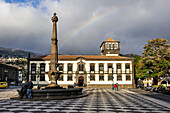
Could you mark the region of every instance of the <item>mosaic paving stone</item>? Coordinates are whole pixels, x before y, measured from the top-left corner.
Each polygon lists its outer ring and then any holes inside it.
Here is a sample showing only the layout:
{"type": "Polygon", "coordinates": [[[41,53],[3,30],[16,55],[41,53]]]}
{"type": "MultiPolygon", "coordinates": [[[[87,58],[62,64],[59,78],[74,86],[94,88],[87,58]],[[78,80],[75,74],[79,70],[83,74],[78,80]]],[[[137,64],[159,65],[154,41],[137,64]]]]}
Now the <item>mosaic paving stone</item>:
{"type": "Polygon", "coordinates": [[[170,108],[164,107],[161,103],[157,103],[152,101],[133,93],[127,92],[124,90],[120,90],[116,92],[111,89],[107,88],[86,88],[82,91],[90,94],[90,95],[86,97],[74,99],[64,100],[60,100],[40,101],[26,101],[6,100],[0,100],[0,113],[8,113],[6,112],[15,113],[15,112],[20,113],[68,113],[77,113],[75,112],[84,113],[133,113],[168,113],[170,112],[170,108]]]}

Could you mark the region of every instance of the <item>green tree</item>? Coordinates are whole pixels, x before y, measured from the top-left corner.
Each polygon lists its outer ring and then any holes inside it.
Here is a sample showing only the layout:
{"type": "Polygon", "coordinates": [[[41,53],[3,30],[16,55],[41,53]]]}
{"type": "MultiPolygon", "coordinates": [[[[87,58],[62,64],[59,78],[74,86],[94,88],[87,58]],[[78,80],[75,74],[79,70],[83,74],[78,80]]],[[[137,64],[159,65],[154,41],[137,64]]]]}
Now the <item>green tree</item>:
{"type": "Polygon", "coordinates": [[[140,73],[139,70],[139,61],[140,61],[142,57],[136,54],[134,56],[135,59],[134,59],[135,73],[135,78],[141,78],[140,74],[138,73],[140,73]]]}
{"type": "Polygon", "coordinates": [[[166,74],[170,68],[170,64],[169,60],[170,56],[170,51],[169,53],[168,48],[166,44],[168,41],[168,40],[160,38],[155,39],[149,40],[148,39],[148,44],[145,45],[144,50],[142,54],[143,55],[141,60],[138,62],[139,68],[139,74],[141,78],[145,78],[146,77],[148,72],[149,72],[149,77],[158,77],[158,78],[162,75],[166,74]]]}

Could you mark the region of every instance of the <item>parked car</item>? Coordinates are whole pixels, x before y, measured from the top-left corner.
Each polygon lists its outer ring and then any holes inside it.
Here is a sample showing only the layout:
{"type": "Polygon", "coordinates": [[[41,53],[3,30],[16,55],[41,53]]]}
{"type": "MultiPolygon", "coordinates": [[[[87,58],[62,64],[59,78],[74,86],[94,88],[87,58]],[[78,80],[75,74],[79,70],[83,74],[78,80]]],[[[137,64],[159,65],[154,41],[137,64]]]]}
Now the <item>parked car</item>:
{"type": "Polygon", "coordinates": [[[148,86],[143,89],[146,91],[151,91],[152,90],[152,86],[148,86]]]}
{"type": "Polygon", "coordinates": [[[159,85],[157,89],[157,92],[160,93],[165,93],[166,92],[165,87],[166,86],[160,85],[159,85]]]}
{"type": "Polygon", "coordinates": [[[8,87],[8,83],[6,82],[0,82],[0,88],[7,88],[8,87]]]}
{"type": "Polygon", "coordinates": [[[10,82],[9,85],[16,85],[16,83],[14,82],[10,82]]]}
{"type": "Polygon", "coordinates": [[[166,94],[170,94],[170,86],[166,86],[168,87],[165,87],[165,92],[166,94]]]}
{"type": "Polygon", "coordinates": [[[158,85],[153,85],[152,87],[152,91],[155,92],[157,92],[158,85]]]}

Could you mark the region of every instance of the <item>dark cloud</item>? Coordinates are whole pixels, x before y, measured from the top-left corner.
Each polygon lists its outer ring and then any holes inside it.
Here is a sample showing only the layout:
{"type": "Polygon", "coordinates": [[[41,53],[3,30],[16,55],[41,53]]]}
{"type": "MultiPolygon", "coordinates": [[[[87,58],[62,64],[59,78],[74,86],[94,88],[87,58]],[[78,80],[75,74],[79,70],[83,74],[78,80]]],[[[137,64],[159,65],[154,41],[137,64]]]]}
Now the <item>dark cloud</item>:
{"type": "Polygon", "coordinates": [[[83,0],[81,1],[77,0],[65,1],[61,0],[60,2],[52,0],[41,0],[36,7],[22,3],[17,3],[13,4],[0,1],[0,15],[1,19],[0,24],[0,45],[4,47],[24,49],[46,54],[50,52],[50,40],[52,33],[52,25],[51,18],[53,13],[56,12],[59,18],[58,25],[58,34],[60,50],[59,49],[60,53],[67,54],[100,54],[100,44],[104,41],[111,37],[116,40],[120,41],[121,53],[125,54],[132,53],[141,54],[144,46],[147,42],[149,40],[156,38],[164,38],[169,40],[170,34],[169,30],[170,28],[170,6],[169,8],[170,0],[164,0],[164,3],[160,0],[140,0],[136,1],[132,0],[90,0],[83,0]]]}

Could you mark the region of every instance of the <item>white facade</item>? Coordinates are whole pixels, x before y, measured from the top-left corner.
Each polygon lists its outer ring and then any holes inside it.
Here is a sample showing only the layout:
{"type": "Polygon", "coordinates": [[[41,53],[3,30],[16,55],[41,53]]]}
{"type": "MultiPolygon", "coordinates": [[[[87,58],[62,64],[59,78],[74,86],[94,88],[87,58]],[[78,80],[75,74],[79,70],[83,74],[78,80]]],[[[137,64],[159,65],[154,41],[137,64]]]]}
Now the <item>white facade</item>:
{"type": "MultiPolygon", "coordinates": [[[[57,82],[59,85],[64,86],[73,85],[75,82],[78,86],[97,87],[112,87],[113,84],[119,84],[119,87],[127,88],[131,88],[135,86],[134,79],[134,65],[133,63],[134,59],[132,58],[119,56],[119,42],[114,40],[110,37],[107,41],[103,42],[100,48],[101,48],[101,55],[59,55],[59,60],[58,62],[60,65],[57,70],[62,72],[64,74],[61,74],[59,79],[57,82]]],[[[30,59],[30,72],[29,79],[33,79],[31,80],[33,81],[35,85],[36,83],[43,84],[50,84],[48,74],[50,70],[50,55],[46,56],[42,56],[33,58],[30,59]]]]}
{"type": "MultiPolygon", "coordinates": [[[[93,61],[87,60],[86,62],[85,58],[80,58],[80,59],[61,61],[59,59],[59,64],[62,64],[63,66],[63,71],[62,77],[63,75],[63,80],[59,80],[58,83],[60,85],[73,85],[75,81],[78,85],[79,80],[79,76],[82,76],[84,79],[83,84],[87,86],[105,85],[109,87],[110,86],[114,83],[114,84],[117,83],[120,85],[129,85],[129,88],[133,83],[133,68],[132,61],[134,60],[127,60],[127,58],[124,62],[121,58],[121,61],[115,60],[114,61],[114,57],[112,60],[106,61],[99,59],[101,60],[91,60],[93,61]],[[103,64],[104,65],[104,69],[102,72],[103,77],[104,75],[104,80],[99,80],[99,75],[101,75],[100,71],[99,70],[99,64],[103,64]],[[78,65],[80,62],[84,64],[84,69],[83,71],[79,71],[78,65]],[[90,64],[95,64],[95,71],[90,71],[90,64]],[[72,64],[72,69],[73,69],[70,73],[68,70],[68,64],[72,64]],[[111,64],[113,69],[113,74],[112,71],[108,69],[108,64],[111,64]],[[90,80],[90,77],[92,74],[95,75],[95,80],[90,80]],[[122,76],[122,80],[118,80],[116,76],[120,75],[122,76]],[[108,76],[111,75],[114,77],[113,80],[107,80],[109,79],[108,76]],[[121,64],[121,70],[117,69],[117,64],[121,64]],[[68,80],[68,75],[72,75],[72,80],[68,80]],[[130,65],[129,69],[126,69],[126,64],[130,65]],[[128,81],[126,76],[130,76],[130,78],[128,78],[128,81]]],[[[39,81],[40,84],[48,84],[50,83],[48,75],[48,73],[50,69],[50,60],[45,60],[47,61],[30,61],[30,72],[31,70],[31,65],[32,63],[36,64],[36,69],[37,71],[40,66],[40,64],[44,63],[45,65],[45,81],[39,81]]],[[[36,84],[37,83],[37,78],[36,80],[36,81],[32,81],[36,84]]],[[[36,79],[37,77],[38,76],[36,73],[36,79]]],[[[31,76],[30,74],[30,78],[31,80],[31,76]]]]}

